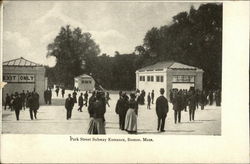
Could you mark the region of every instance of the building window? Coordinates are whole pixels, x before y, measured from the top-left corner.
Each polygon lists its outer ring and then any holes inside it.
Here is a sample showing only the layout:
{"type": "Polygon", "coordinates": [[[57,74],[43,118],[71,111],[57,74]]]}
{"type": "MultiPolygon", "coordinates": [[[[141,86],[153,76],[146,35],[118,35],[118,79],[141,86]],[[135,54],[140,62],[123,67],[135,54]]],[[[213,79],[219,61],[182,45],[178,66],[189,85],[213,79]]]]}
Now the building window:
{"type": "Polygon", "coordinates": [[[163,82],[164,80],[163,76],[156,76],[156,82],[163,82]]]}
{"type": "Polygon", "coordinates": [[[160,82],[163,82],[164,80],[163,76],[160,76],[160,82]]]}
{"type": "Polygon", "coordinates": [[[194,83],[195,77],[196,76],[190,75],[176,75],[178,76],[173,76],[173,78],[172,82],[177,83],[194,83]]]}
{"type": "Polygon", "coordinates": [[[139,79],[140,77],[140,81],[145,81],[145,76],[140,76],[139,79]]]}
{"type": "Polygon", "coordinates": [[[151,76],[151,80],[153,83],[154,79],[154,76],[151,76]]]}
{"type": "Polygon", "coordinates": [[[151,76],[147,76],[147,81],[149,82],[151,78],[149,77],[151,76]]]}

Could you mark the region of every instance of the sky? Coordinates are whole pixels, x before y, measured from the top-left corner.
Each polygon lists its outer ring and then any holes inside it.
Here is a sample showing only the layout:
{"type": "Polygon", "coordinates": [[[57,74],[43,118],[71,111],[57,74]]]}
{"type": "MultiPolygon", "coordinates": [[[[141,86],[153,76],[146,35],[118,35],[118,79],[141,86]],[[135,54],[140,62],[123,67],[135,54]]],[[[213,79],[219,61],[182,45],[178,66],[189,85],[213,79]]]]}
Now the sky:
{"type": "Polygon", "coordinates": [[[147,31],[154,27],[158,27],[170,24],[173,16],[183,11],[189,11],[192,4],[197,9],[201,3],[171,2],[108,2],[96,1],[92,2],[88,1],[36,1],[4,1],[3,18],[3,61],[5,61],[21,57],[31,60],[38,63],[53,66],[55,63],[55,59],[51,57],[46,58],[48,44],[52,43],[59,32],[61,27],[69,24],[73,28],[80,27],[83,32],[90,32],[92,37],[99,46],[101,50],[101,54],[105,53],[110,56],[113,56],[115,51],[117,51],[121,54],[133,52],[135,47],[143,43],[143,39],[147,31]]]}

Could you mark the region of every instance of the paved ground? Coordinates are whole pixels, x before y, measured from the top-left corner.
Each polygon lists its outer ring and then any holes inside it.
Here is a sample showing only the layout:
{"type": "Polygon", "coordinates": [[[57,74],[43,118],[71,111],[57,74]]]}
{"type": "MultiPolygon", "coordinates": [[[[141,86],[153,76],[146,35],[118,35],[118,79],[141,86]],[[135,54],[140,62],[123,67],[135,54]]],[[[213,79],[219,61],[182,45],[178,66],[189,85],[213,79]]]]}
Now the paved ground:
{"type": "MultiPolygon", "coordinates": [[[[20,112],[20,120],[16,121],[14,112],[7,110],[2,111],[3,120],[2,129],[2,133],[31,134],[86,134],[88,126],[89,120],[89,116],[85,106],[83,109],[83,112],[78,112],[77,109],[78,105],[76,104],[73,110],[71,120],[66,120],[66,111],[64,107],[64,99],[59,96],[57,99],[53,94],[53,101],[51,106],[47,105],[41,106],[38,112],[38,120],[30,120],[29,116],[29,112],[27,109],[20,112]]],[[[155,111],[155,105],[152,106],[150,111],[146,109],[146,105],[142,106],[139,106],[138,127],[138,134],[160,134],[162,135],[169,134],[212,135],[221,135],[221,108],[214,106],[206,106],[204,110],[196,109],[196,116],[194,122],[189,122],[188,118],[188,112],[182,112],[182,123],[178,124],[174,124],[174,114],[172,109],[172,105],[170,103],[170,110],[168,114],[165,126],[166,132],[162,133],[158,133],[156,129],[157,125],[157,119],[155,111]]],[[[106,121],[106,134],[128,134],[124,131],[120,131],[118,123],[118,115],[115,114],[115,108],[116,102],[118,98],[118,94],[110,94],[111,99],[110,103],[110,107],[107,107],[107,111],[105,115],[106,121]]]]}

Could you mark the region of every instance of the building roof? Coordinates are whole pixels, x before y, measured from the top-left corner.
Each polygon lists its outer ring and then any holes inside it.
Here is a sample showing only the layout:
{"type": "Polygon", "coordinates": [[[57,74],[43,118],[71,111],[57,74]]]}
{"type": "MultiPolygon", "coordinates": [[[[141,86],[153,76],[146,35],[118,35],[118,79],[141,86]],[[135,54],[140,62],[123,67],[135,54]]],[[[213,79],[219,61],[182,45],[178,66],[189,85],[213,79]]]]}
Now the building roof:
{"type": "Polygon", "coordinates": [[[162,62],[159,62],[155,64],[144,67],[136,71],[146,71],[161,70],[166,69],[187,70],[194,70],[199,69],[199,68],[192,66],[186,65],[178,62],[170,61],[166,61],[162,62]]]}
{"type": "Polygon", "coordinates": [[[26,67],[39,67],[43,65],[39,64],[36,63],[23,58],[24,57],[20,57],[20,58],[15,59],[3,62],[3,66],[11,66],[26,67]]]}
{"type": "Polygon", "coordinates": [[[80,75],[74,78],[78,79],[81,78],[87,78],[85,77],[89,78],[93,78],[92,77],[86,74],[81,74],[83,75],[80,75]]]}

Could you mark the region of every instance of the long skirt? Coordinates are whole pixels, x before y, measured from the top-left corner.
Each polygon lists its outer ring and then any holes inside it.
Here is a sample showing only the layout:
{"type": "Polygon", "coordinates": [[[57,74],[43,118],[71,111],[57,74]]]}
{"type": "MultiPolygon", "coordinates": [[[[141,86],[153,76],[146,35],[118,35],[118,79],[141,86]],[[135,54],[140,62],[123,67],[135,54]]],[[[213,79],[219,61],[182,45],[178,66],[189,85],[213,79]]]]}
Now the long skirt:
{"type": "Polygon", "coordinates": [[[135,109],[130,109],[132,108],[128,109],[127,114],[126,112],[125,125],[125,130],[129,132],[137,132],[137,116],[135,112],[135,109]]]}
{"type": "Polygon", "coordinates": [[[89,125],[88,134],[106,134],[105,130],[105,126],[104,119],[102,118],[91,118],[89,125]]]}

